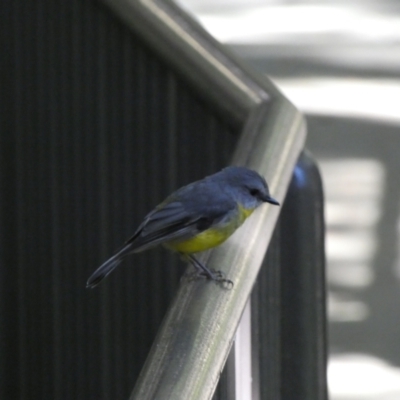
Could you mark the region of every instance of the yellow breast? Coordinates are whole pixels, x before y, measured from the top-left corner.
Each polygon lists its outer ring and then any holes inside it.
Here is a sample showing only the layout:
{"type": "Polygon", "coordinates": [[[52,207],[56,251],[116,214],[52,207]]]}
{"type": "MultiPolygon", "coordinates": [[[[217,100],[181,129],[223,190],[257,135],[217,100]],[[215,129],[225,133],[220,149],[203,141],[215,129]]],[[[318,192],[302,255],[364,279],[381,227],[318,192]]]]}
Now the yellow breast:
{"type": "Polygon", "coordinates": [[[239,205],[237,212],[231,219],[224,224],[219,226],[209,228],[208,230],[204,231],[193,237],[184,241],[167,243],[166,247],[178,252],[187,254],[201,252],[217,246],[221,244],[231,236],[234,232],[255,209],[246,209],[239,205]]]}
{"type": "Polygon", "coordinates": [[[240,225],[252,214],[255,209],[254,208],[250,209],[247,209],[240,205],[238,207],[240,215],[241,222],[240,225]]]}

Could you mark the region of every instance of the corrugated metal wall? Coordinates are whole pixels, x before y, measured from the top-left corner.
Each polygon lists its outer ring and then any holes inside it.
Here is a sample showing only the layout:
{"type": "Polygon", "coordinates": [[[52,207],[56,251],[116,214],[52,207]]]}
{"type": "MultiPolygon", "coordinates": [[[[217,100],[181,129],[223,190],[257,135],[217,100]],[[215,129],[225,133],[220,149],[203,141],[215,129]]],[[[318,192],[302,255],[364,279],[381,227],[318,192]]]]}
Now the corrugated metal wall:
{"type": "Polygon", "coordinates": [[[161,249],[134,256],[97,288],[91,291],[85,290],[85,282],[94,269],[131,234],[146,212],[178,186],[217,170],[228,163],[236,140],[235,132],[186,87],[167,66],[155,56],[113,16],[110,10],[93,0],[6,1],[3,6],[1,21],[4,45],[1,76],[4,83],[0,94],[2,113],[0,160],[1,209],[0,214],[1,263],[0,272],[0,399],[127,399],[166,307],[174,292],[182,270],[178,259],[161,249]]]}

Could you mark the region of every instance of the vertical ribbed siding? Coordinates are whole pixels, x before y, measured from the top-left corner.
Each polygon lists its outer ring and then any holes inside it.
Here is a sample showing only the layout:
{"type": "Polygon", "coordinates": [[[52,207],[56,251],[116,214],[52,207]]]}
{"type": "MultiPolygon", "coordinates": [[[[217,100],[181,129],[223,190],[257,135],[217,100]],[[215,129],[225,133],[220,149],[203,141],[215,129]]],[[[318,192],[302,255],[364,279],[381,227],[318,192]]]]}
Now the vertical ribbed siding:
{"type": "Polygon", "coordinates": [[[172,190],[183,184],[217,170],[229,162],[235,140],[234,132],[185,86],[165,64],[154,56],[104,7],[93,1],[75,0],[69,2],[53,0],[49,1],[5,3],[2,24],[4,32],[13,32],[6,40],[9,57],[1,74],[8,79],[0,96],[3,110],[0,155],[1,167],[1,316],[1,358],[0,399],[124,399],[128,397],[167,305],[178,283],[182,269],[177,258],[161,249],[137,255],[128,260],[99,287],[91,291],[85,289],[86,280],[96,267],[127,239],[145,214],[172,190]]]}
{"type": "Polygon", "coordinates": [[[252,390],[259,390],[259,399],[284,400],[281,396],[281,354],[280,350],[281,344],[281,289],[280,291],[281,280],[285,278],[281,276],[281,236],[282,234],[279,223],[276,226],[272,237],[257,280],[251,296],[252,312],[252,367],[254,372],[255,388],[252,390]]]}

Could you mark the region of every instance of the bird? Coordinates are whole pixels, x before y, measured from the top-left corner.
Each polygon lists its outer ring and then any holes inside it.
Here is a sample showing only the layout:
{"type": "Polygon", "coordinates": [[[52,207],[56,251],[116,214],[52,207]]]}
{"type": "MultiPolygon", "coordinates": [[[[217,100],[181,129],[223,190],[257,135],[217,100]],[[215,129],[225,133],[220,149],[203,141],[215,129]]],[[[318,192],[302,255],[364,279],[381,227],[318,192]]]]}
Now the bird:
{"type": "Polygon", "coordinates": [[[215,247],[226,241],[261,204],[268,203],[275,205],[280,205],[278,201],[271,197],[266,180],[257,172],[246,167],[238,166],[229,166],[216,173],[182,187],[174,192],[147,214],[142,222],[134,233],[114,255],[103,263],[89,278],[86,285],[87,288],[94,288],[120,264],[128,255],[141,252],[160,245],[179,254],[194,266],[199,274],[213,281],[234,283],[222,277],[222,272],[212,270],[198,260],[195,254],[215,247]]]}

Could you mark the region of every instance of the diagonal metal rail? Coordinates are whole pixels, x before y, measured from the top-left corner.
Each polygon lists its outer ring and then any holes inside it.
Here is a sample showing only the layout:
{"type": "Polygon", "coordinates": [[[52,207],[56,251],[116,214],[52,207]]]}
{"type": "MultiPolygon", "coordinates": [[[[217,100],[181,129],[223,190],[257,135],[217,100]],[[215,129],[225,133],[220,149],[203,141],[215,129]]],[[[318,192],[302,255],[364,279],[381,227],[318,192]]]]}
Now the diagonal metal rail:
{"type": "MultiPolygon", "coordinates": [[[[231,164],[247,166],[260,172],[268,181],[272,195],[282,202],[285,196],[295,164],[304,144],[306,133],[304,119],[291,103],[285,99],[269,80],[251,70],[214,39],[196,22],[172,2],[157,0],[102,0],[114,10],[131,29],[138,33],[194,87],[197,92],[233,123],[242,127],[242,133],[231,164]]],[[[254,213],[244,225],[223,245],[207,254],[207,265],[216,270],[220,270],[235,283],[231,290],[222,288],[213,282],[183,278],[177,294],[164,320],[130,399],[135,400],[159,399],[188,400],[211,399],[233,341],[235,332],[255,281],[278,217],[279,207],[264,205],[254,213]]]]}

